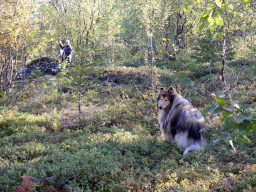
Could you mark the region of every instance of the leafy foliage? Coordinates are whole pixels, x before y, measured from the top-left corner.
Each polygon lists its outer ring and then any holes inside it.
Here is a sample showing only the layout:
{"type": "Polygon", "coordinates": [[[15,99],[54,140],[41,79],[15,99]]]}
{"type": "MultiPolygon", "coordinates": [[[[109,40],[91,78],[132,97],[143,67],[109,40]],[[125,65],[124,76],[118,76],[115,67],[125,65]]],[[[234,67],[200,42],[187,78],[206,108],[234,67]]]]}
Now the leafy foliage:
{"type": "Polygon", "coordinates": [[[225,129],[229,130],[229,134],[225,136],[225,141],[230,144],[233,148],[235,151],[235,149],[232,143],[232,138],[236,141],[243,141],[241,142],[247,141],[251,144],[251,140],[248,138],[248,134],[254,132],[256,128],[255,117],[255,108],[253,104],[241,104],[239,105],[237,101],[227,100],[225,100],[224,95],[219,95],[216,99],[216,105],[209,106],[204,109],[202,113],[206,114],[210,112],[215,115],[221,115],[222,119],[223,120],[221,120],[225,129]]]}
{"type": "Polygon", "coordinates": [[[23,1],[0,1],[0,106],[0,191],[154,191],[256,191],[255,166],[256,149],[255,126],[256,69],[255,60],[255,1],[241,0],[228,1],[218,0],[203,1],[129,0],[75,0],[23,1]],[[182,158],[182,149],[178,148],[174,142],[162,140],[157,122],[156,107],[157,90],[161,87],[176,86],[178,92],[205,114],[208,145],[203,153],[191,153],[186,157],[182,158]],[[58,68],[63,70],[55,76],[40,76],[40,69],[36,70],[28,79],[15,80],[16,72],[29,65],[29,58],[38,62],[43,55],[58,59],[59,53],[57,40],[70,40],[73,51],[73,60],[68,70],[65,62],[60,63],[58,68]],[[150,91],[150,87],[155,87],[154,92],[150,91]],[[225,87],[221,78],[225,78],[225,87]],[[220,69],[224,62],[225,68],[220,69]]]}

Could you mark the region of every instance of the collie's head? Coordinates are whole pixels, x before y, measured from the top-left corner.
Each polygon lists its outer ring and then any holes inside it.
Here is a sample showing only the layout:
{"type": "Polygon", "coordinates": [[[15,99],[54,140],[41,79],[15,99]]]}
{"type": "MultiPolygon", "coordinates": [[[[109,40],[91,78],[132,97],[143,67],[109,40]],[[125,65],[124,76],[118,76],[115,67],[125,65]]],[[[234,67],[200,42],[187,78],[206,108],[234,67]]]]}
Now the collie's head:
{"type": "Polygon", "coordinates": [[[160,88],[158,96],[157,103],[158,110],[166,110],[170,107],[171,107],[175,98],[175,97],[177,94],[172,87],[167,90],[166,89],[162,87],[163,88],[160,88]]]}

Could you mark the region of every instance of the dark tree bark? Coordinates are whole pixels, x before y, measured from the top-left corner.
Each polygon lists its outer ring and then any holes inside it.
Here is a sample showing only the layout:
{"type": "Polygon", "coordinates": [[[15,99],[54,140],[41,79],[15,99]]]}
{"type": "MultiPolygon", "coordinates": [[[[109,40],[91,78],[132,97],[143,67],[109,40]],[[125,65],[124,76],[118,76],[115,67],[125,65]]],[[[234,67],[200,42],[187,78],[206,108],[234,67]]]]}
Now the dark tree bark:
{"type": "MultiPolygon", "coordinates": [[[[179,12],[177,12],[176,15],[176,20],[177,18],[176,25],[176,34],[174,38],[175,42],[175,44],[180,50],[180,48],[184,49],[185,47],[184,29],[184,27],[187,21],[186,18],[184,18],[183,14],[179,12]]],[[[177,50],[176,53],[177,55],[179,52],[179,50],[177,50]]]]}

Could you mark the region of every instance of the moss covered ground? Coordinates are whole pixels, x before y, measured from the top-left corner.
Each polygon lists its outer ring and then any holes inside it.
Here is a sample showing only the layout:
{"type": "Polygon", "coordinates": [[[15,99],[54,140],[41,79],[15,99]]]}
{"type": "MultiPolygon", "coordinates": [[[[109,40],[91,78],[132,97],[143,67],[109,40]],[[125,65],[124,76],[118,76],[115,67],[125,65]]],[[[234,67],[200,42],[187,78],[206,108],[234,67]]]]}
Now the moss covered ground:
{"type": "MultiPolygon", "coordinates": [[[[184,157],[182,155],[183,150],[177,147],[174,142],[162,140],[157,122],[156,109],[156,93],[152,96],[150,85],[150,71],[148,67],[100,67],[95,71],[91,71],[85,79],[82,87],[81,110],[81,120],[79,120],[77,92],[69,87],[76,86],[69,83],[65,84],[71,91],[61,91],[60,81],[55,77],[47,78],[41,77],[27,85],[20,96],[22,99],[0,108],[0,191],[133,191],[256,191],[256,143],[255,132],[250,134],[251,143],[246,142],[234,143],[237,149],[236,153],[224,140],[214,144],[215,136],[223,137],[231,131],[222,127],[219,116],[205,115],[207,123],[207,138],[208,144],[205,151],[201,153],[191,153],[184,157]]],[[[193,79],[194,73],[189,73],[189,77],[198,82],[184,87],[179,91],[200,110],[209,105],[214,103],[208,93],[220,90],[218,80],[214,79],[193,79]]],[[[233,98],[238,98],[243,102],[252,102],[255,95],[253,91],[254,86],[248,79],[255,79],[255,70],[252,66],[247,72],[242,73],[233,98]]],[[[165,86],[176,85],[181,76],[167,67],[155,67],[155,79],[156,89],[165,86]]],[[[239,70],[234,66],[230,71],[239,70]]]]}

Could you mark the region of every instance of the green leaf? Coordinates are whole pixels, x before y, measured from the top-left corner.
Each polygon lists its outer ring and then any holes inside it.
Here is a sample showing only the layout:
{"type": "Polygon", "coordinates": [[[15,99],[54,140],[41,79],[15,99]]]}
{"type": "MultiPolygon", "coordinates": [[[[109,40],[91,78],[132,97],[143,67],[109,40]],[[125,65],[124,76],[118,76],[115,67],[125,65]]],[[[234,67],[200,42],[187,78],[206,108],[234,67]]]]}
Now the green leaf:
{"type": "Polygon", "coordinates": [[[202,16],[201,18],[208,18],[209,17],[208,12],[205,12],[202,16]]]}
{"type": "Polygon", "coordinates": [[[221,17],[219,15],[219,17],[215,19],[217,25],[222,26],[224,25],[224,23],[221,17]]]}
{"type": "Polygon", "coordinates": [[[223,32],[219,32],[218,34],[217,32],[217,36],[221,39],[223,39],[223,32]]]}
{"type": "Polygon", "coordinates": [[[213,25],[214,24],[214,20],[211,16],[208,20],[209,24],[208,23],[209,27],[213,25]]]}
{"type": "Polygon", "coordinates": [[[217,115],[223,112],[224,111],[225,111],[222,107],[218,107],[218,108],[214,110],[213,115],[217,115]]]}
{"type": "Polygon", "coordinates": [[[247,109],[255,107],[254,106],[254,104],[240,104],[240,109],[247,109]]]}
{"type": "Polygon", "coordinates": [[[243,135],[243,138],[251,144],[251,140],[245,135],[243,135]]]}
{"type": "Polygon", "coordinates": [[[237,123],[235,121],[234,124],[232,132],[234,134],[238,134],[239,132],[239,130],[237,128],[237,123]]]}
{"type": "Polygon", "coordinates": [[[217,79],[218,77],[218,75],[210,74],[207,75],[202,78],[207,79],[217,79]]]}
{"type": "Polygon", "coordinates": [[[218,17],[220,13],[218,11],[214,11],[212,15],[213,18],[217,18],[218,17]]]}
{"type": "Polygon", "coordinates": [[[228,4],[227,7],[228,8],[233,9],[233,5],[232,4],[228,4]]]}
{"type": "Polygon", "coordinates": [[[204,29],[205,25],[206,24],[201,24],[199,27],[199,31],[202,31],[204,29]]]}
{"type": "Polygon", "coordinates": [[[246,132],[247,133],[255,131],[254,130],[253,123],[251,121],[245,120],[241,123],[237,124],[237,129],[238,127],[239,132],[246,132]]]}
{"type": "Polygon", "coordinates": [[[244,3],[247,3],[251,0],[243,0],[244,3]]]}
{"type": "Polygon", "coordinates": [[[223,7],[220,7],[220,12],[223,13],[224,13],[225,9],[225,6],[221,6],[223,7]]]}
{"type": "Polygon", "coordinates": [[[165,38],[161,39],[164,41],[167,41],[167,39],[165,38]]]}
{"type": "Polygon", "coordinates": [[[219,105],[214,105],[204,108],[202,112],[204,115],[208,113],[213,111],[219,107],[219,105]]]}
{"type": "Polygon", "coordinates": [[[237,123],[241,123],[245,120],[252,120],[253,118],[252,114],[248,113],[242,113],[239,115],[233,115],[233,117],[236,121],[237,123]]]}
{"type": "Polygon", "coordinates": [[[234,123],[235,123],[232,118],[228,117],[224,120],[224,126],[227,128],[233,128],[234,127],[234,123]]]}
{"type": "Polygon", "coordinates": [[[245,120],[243,116],[235,115],[233,115],[234,120],[239,123],[241,123],[245,120]]]}
{"type": "Polygon", "coordinates": [[[184,79],[183,78],[180,84],[180,85],[184,87],[185,86],[187,86],[193,83],[193,81],[189,80],[191,79],[185,78],[184,79]]]}
{"type": "Polygon", "coordinates": [[[176,5],[174,6],[174,10],[177,10],[179,7],[180,6],[176,5]]]}
{"type": "Polygon", "coordinates": [[[231,114],[231,113],[225,110],[222,112],[223,121],[224,120],[231,114]]]}
{"type": "Polygon", "coordinates": [[[217,96],[216,101],[218,105],[223,106],[228,103],[230,103],[230,101],[227,101],[222,97],[217,96]]]}
{"type": "Polygon", "coordinates": [[[189,8],[188,6],[184,6],[183,8],[184,12],[187,12],[189,8]]]}
{"type": "Polygon", "coordinates": [[[245,120],[252,120],[253,119],[253,115],[249,113],[243,113],[240,115],[244,116],[245,120]]]}
{"type": "Polygon", "coordinates": [[[182,72],[180,73],[179,73],[178,77],[180,78],[185,76],[187,73],[188,72],[182,72]]]}
{"type": "Polygon", "coordinates": [[[214,33],[212,37],[213,40],[216,40],[217,36],[217,33],[214,33]]]}

